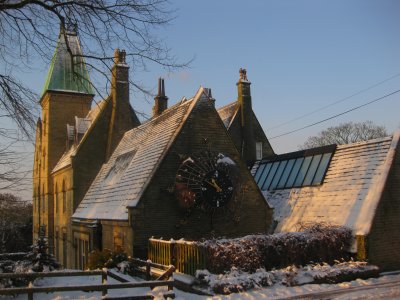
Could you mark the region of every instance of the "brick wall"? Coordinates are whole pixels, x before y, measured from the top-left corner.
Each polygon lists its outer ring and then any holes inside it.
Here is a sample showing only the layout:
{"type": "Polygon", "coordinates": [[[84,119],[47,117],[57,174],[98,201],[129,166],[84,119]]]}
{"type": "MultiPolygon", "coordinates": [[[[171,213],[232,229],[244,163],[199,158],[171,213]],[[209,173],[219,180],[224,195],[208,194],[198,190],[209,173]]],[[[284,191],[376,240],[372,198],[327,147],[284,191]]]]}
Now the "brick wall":
{"type": "Polygon", "coordinates": [[[400,145],[398,145],[396,151],[394,162],[390,171],[388,179],[372,225],[370,233],[367,239],[367,256],[370,263],[378,265],[383,271],[394,270],[400,269],[400,145]]]}

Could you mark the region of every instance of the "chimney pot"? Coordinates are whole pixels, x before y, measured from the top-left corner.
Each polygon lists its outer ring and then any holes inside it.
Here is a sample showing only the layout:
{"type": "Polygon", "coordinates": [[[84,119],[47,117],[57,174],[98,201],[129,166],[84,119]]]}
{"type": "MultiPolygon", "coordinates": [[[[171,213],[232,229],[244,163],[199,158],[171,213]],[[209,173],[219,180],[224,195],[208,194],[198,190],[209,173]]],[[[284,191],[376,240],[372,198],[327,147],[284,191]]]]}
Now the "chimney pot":
{"type": "Polygon", "coordinates": [[[153,117],[155,117],[161,114],[162,114],[163,111],[167,109],[168,105],[168,97],[166,97],[165,92],[165,86],[164,79],[160,77],[158,81],[158,93],[156,97],[154,98],[155,102],[154,106],[153,107],[153,117]]]}

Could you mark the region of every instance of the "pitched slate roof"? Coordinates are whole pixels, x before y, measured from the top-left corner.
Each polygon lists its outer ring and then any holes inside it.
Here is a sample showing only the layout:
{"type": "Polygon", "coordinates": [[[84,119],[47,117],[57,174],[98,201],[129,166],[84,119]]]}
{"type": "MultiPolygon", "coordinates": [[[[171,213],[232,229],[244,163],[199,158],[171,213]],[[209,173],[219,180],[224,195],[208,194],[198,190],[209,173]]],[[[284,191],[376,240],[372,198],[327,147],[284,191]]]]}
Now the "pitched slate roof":
{"type": "Polygon", "coordinates": [[[67,42],[72,53],[74,55],[72,63],[70,53],[68,52],[64,36],[60,33],[57,45],[49,70],[42,94],[44,94],[47,90],[60,91],[67,91],[88,94],[94,94],[88,71],[83,57],[82,56],[82,52],[79,40],[76,32],[67,32],[67,42]]]}
{"type": "Polygon", "coordinates": [[[321,222],[334,225],[346,226],[352,229],[354,234],[367,234],[370,229],[377,206],[380,200],[399,140],[400,133],[398,131],[394,136],[346,145],[338,146],[329,167],[323,184],[319,186],[297,188],[269,191],[263,191],[265,197],[269,204],[274,207],[274,220],[278,223],[275,232],[287,232],[299,230],[299,225],[311,222],[321,222]]]}
{"type": "Polygon", "coordinates": [[[192,109],[200,100],[208,99],[203,88],[200,88],[195,97],[191,100],[179,103],[163,112],[161,115],[127,132],[124,136],[109,160],[102,168],[75,212],[72,218],[81,219],[93,219],[124,220],[128,220],[128,207],[132,207],[136,206],[161,161],[166,154],[171,144],[175,139],[186,120],[192,109]]]}
{"type": "Polygon", "coordinates": [[[236,101],[233,102],[218,109],[217,111],[226,128],[229,129],[231,123],[239,108],[238,102],[236,101]]]}

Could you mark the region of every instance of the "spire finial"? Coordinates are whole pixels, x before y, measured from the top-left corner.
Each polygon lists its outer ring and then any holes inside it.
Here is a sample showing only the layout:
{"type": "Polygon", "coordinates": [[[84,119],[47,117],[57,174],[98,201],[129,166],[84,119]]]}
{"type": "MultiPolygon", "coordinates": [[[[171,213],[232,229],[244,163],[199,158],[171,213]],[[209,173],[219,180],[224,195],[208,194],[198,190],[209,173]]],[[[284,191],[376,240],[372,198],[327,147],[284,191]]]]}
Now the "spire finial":
{"type": "Polygon", "coordinates": [[[247,73],[246,69],[240,68],[239,72],[240,76],[240,80],[247,81],[248,81],[247,77],[247,73]]]}

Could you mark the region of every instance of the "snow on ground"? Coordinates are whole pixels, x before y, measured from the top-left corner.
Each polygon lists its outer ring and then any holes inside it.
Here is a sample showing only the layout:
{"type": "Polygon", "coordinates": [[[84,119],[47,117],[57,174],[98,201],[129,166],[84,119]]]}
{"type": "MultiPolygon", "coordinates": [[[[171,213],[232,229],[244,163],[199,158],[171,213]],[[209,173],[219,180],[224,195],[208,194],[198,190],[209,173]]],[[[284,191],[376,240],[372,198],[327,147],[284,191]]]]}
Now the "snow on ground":
{"type": "MultiPolygon", "coordinates": [[[[387,275],[376,278],[365,280],[358,279],[354,281],[331,285],[327,284],[307,284],[302,286],[288,287],[280,285],[276,285],[268,288],[257,288],[246,292],[227,295],[219,295],[211,297],[197,295],[181,291],[175,288],[176,300],[184,300],[188,299],[193,300],[237,300],[242,299],[246,300],[267,299],[278,299],[316,292],[323,292],[337,290],[342,290],[354,287],[365,287],[365,290],[361,290],[353,291],[349,294],[332,297],[329,299],[399,299],[400,295],[400,273],[393,275],[387,275]],[[383,284],[392,282],[397,281],[397,285],[384,286],[380,289],[367,289],[375,284],[383,284]]],[[[82,285],[94,284],[98,284],[102,281],[100,276],[90,276],[84,277],[81,276],[77,277],[64,277],[39,279],[34,284],[38,286],[82,285]]],[[[101,299],[101,292],[83,292],[77,291],[75,292],[65,292],[54,294],[35,294],[34,299],[47,300],[58,300],[83,299],[88,300],[101,299]]],[[[114,296],[131,295],[142,295],[150,293],[159,297],[155,298],[160,300],[159,293],[166,289],[162,288],[156,288],[151,292],[149,288],[129,288],[131,289],[110,290],[110,295],[114,296]]],[[[0,297],[0,299],[8,299],[25,300],[28,296],[26,295],[20,295],[15,298],[9,297],[0,297]]],[[[109,278],[108,283],[116,283],[116,280],[109,278]]],[[[141,279],[136,278],[132,278],[132,281],[141,281],[141,279]]]]}
{"type": "Polygon", "coordinates": [[[193,300],[243,300],[270,299],[280,299],[288,297],[298,296],[304,294],[337,290],[343,290],[352,287],[368,287],[375,284],[380,284],[389,283],[393,281],[398,281],[397,285],[393,287],[384,286],[382,290],[377,291],[373,290],[355,291],[351,293],[352,298],[350,298],[348,294],[330,298],[330,299],[379,299],[379,296],[386,300],[386,297],[396,297],[394,299],[400,299],[400,274],[396,275],[388,275],[377,278],[373,278],[366,280],[357,279],[353,281],[336,284],[307,284],[302,286],[288,287],[280,285],[275,285],[271,287],[253,289],[242,293],[238,293],[227,295],[220,295],[211,297],[201,296],[183,292],[175,289],[176,296],[175,300],[184,300],[188,299],[193,300]]]}

